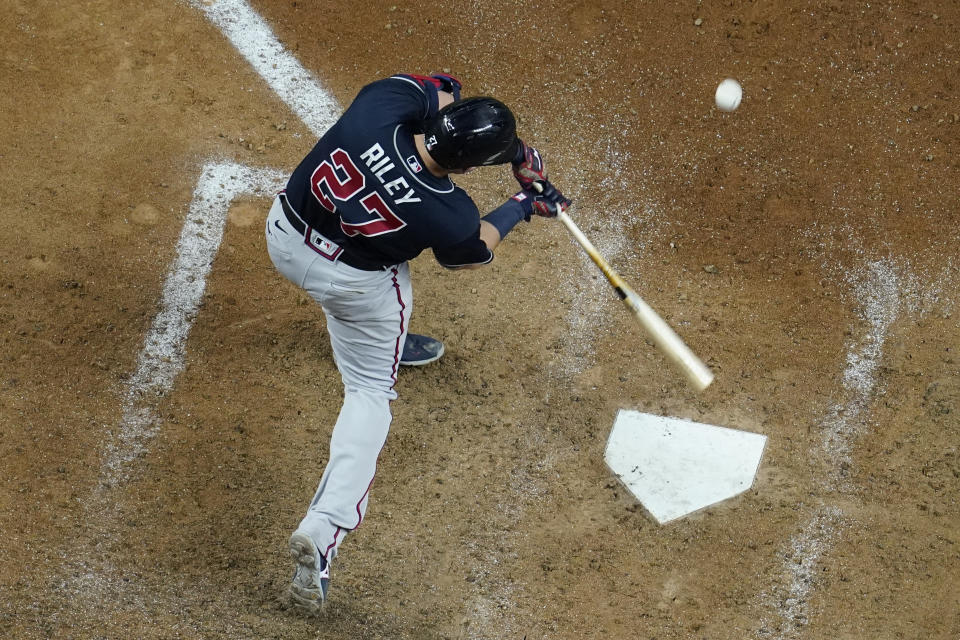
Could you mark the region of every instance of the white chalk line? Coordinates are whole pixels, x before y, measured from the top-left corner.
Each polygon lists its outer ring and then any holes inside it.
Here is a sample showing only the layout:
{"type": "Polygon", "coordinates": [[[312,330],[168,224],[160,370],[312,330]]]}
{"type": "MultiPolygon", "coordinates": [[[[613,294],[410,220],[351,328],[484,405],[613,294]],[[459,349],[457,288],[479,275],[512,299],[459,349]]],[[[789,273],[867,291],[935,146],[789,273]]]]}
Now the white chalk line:
{"type": "MultiPolygon", "coordinates": [[[[108,490],[128,481],[133,463],[147,453],[149,443],[159,431],[161,420],[155,409],[156,400],[170,392],[177,376],[183,369],[186,344],[206,287],[206,280],[221,243],[230,202],[241,195],[265,195],[279,191],[285,184],[286,174],[274,169],[254,169],[231,162],[215,162],[203,166],[179,239],[175,258],[167,274],[158,313],[151,324],[138,357],[136,371],[124,386],[121,417],[117,431],[106,440],[98,485],[85,505],[98,547],[109,542],[108,530],[115,522],[119,509],[108,490]]],[[[266,25],[251,11],[230,11],[234,5],[246,7],[244,3],[227,2],[195,3],[235,44],[238,39],[260,44],[238,48],[283,100],[315,131],[324,130],[335,120],[336,102],[276,42],[266,25]]],[[[98,549],[76,550],[67,564],[75,567],[62,589],[73,593],[73,604],[87,603],[96,608],[119,590],[128,594],[141,593],[134,585],[119,579],[117,570],[98,549]]]]}
{"type": "Polygon", "coordinates": [[[342,112],[340,105],[318,80],[299,63],[296,58],[282,46],[264,19],[252,9],[245,0],[191,0],[191,4],[201,10],[214,25],[218,27],[236,49],[275,92],[318,138],[334,124],[342,112]]]}
{"type": "MultiPolygon", "coordinates": [[[[177,248],[177,256],[167,275],[159,314],[155,318],[139,355],[136,372],[125,386],[124,401],[119,432],[106,446],[107,451],[101,473],[100,488],[124,481],[128,464],[146,452],[146,444],[156,432],[159,420],[152,406],[155,398],[168,392],[183,366],[184,348],[206,285],[206,278],[219,247],[230,202],[240,194],[277,191],[283,187],[285,175],[275,170],[257,170],[233,163],[213,163],[203,168],[177,248]]],[[[200,9],[217,26],[271,88],[303,121],[318,137],[334,123],[340,111],[339,105],[314,77],[281,45],[263,19],[243,0],[194,1],[190,4],[200,9]]]]}
{"type": "Polygon", "coordinates": [[[772,593],[763,595],[775,605],[775,619],[771,621],[764,620],[760,632],[760,637],[768,637],[775,632],[778,639],[795,638],[801,629],[808,623],[811,614],[809,600],[816,581],[816,570],[822,555],[828,552],[835,540],[843,520],[842,512],[838,508],[821,506],[806,523],[800,532],[792,538],[780,555],[784,558],[783,577],[784,582],[777,585],[772,593]]]}
{"type": "Polygon", "coordinates": [[[127,479],[129,463],[146,453],[147,442],[155,435],[160,421],[153,407],[156,399],[171,391],[175,377],[183,370],[185,346],[205,290],[207,277],[222,240],[229,205],[234,198],[247,194],[262,195],[281,190],[286,177],[281,172],[268,169],[257,170],[234,163],[206,164],[201,173],[177,245],[176,256],[166,276],[159,312],[154,318],[137,359],[137,370],[124,386],[122,415],[118,433],[108,442],[100,476],[100,488],[113,486],[127,479]]]}
{"type": "MultiPolygon", "coordinates": [[[[864,339],[849,345],[841,385],[847,397],[846,401],[833,406],[821,424],[821,443],[813,452],[813,457],[822,461],[825,475],[821,488],[828,493],[849,490],[847,475],[851,465],[850,451],[856,437],[865,432],[863,415],[868,409],[876,387],[876,372],[882,360],[883,348],[889,331],[899,314],[904,279],[890,261],[873,261],[866,264],[865,273],[851,274],[850,280],[858,305],[860,318],[868,324],[864,339]]],[[[802,528],[781,553],[784,563],[779,576],[770,590],[760,595],[765,604],[773,608],[773,619],[762,619],[759,637],[789,640],[798,638],[812,615],[810,601],[816,582],[816,568],[822,556],[831,549],[846,519],[838,507],[821,504],[802,528]]]]}
{"type": "Polygon", "coordinates": [[[207,278],[222,240],[229,206],[235,198],[246,195],[265,196],[279,191],[285,183],[286,174],[270,169],[254,169],[231,162],[215,162],[202,168],[176,248],[176,255],[166,275],[158,314],[154,317],[138,356],[136,370],[124,386],[121,418],[116,432],[110,434],[105,445],[99,480],[91,496],[84,503],[88,538],[93,544],[93,548],[74,544],[63,552],[63,565],[69,575],[60,582],[59,589],[64,595],[64,611],[52,614],[54,621],[64,612],[69,616],[79,607],[99,612],[110,603],[114,606],[145,612],[147,603],[155,603],[164,594],[154,593],[129,578],[124,578],[121,570],[110,561],[107,549],[113,542],[122,511],[111,490],[125,484],[134,472],[133,463],[147,453],[149,443],[159,431],[161,420],[155,408],[156,402],[172,390],[176,378],[184,368],[186,344],[204,294],[207,278]]]}
{"type": "MultiPolygon", "coordinates": [[[[242,195],[266,196],[282,189],[288,174],[272,169],[255,169],[231,162],[215,162],[203,166],[179,239],[175,258],[167,274],[158,313],[151,324],[138,357],[135,372],[124,386],[122,410],[118,429],[107,437],[98,485],[85,503],[94,548],[76,547],[65,553],[64,564],[70,575],[60,583],[72,606],[85,606],[96,612],[109,602],[128,609],[143,610],[146,602],[155,602],[163,594],[151,594],[148,589],[126,578],[110,561],[104,549],[115,541],[110,537],[121,513],[111,489],[126,483],[134,472],[133,464],[148,452],[149,444],[159,431],[162,421],[155,408],[157,400],[171,391],[177,376],[183,371],[186,343],[204,295],[207,278],[221,243],[230,202],[242,195]]],[[[265,22],[244,2],[225,0],[210,2],[192,2],[216,25],[273,89],[318,137],[335,121],[340,109],[336,102],[308,72],[280,45],[265,22]]]]}

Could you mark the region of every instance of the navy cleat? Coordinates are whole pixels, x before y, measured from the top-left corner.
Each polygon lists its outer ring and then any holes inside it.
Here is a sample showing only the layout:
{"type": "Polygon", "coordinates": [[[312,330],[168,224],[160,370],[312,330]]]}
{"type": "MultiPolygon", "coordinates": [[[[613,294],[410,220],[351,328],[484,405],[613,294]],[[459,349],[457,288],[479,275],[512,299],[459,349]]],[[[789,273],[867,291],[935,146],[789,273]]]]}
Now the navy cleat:
{"type": "Polygon", "coordinates": [[[289,594],[293,605],[311,615],[319,614],[327,597],[329,585],[329,566],[325,559],[319,552],[312,539],[304,533],[294,532],[289,541],[289,549],[291,557],[296,564],[296,568],[289,590],[289,594]]]}
{"type": "Polygon", "coordinates": [[[409,366],[421,366],[438,360],[444,353],[444,346],[441,341],[425,336],[411,333],[407,333],[406,339],[400,361],[400,365],[409,366]]]}

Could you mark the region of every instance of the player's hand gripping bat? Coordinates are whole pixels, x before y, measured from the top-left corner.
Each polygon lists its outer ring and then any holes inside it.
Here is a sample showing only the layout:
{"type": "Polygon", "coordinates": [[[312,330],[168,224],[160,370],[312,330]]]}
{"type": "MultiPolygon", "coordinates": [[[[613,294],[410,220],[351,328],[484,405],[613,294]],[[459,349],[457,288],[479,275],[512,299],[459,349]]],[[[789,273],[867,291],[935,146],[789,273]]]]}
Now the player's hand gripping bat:
{"type": "MultiPolygon", "coordinates": [[[[621,299],[636,317],[658,349],[678,367],[697,391],[702,391],[713,382],[714,375],[666,323],[623,279],[606,261],[599,253],[590,241],[567,214],[564,207],[560,207],[557,216],[602,272],[621,299]]],[[[542,194],[543,186],[538,182],[534,182],[532,187],[542,194]]]]}

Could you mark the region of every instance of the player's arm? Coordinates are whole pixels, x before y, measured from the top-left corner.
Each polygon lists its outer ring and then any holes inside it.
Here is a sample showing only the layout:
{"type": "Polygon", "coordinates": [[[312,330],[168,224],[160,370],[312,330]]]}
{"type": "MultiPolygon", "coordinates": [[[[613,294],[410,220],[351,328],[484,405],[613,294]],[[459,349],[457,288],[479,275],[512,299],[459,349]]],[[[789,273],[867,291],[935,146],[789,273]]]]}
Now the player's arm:
{"type": "Polygon", "coordinates": [[[435,256],[440,264],[448,268],[476,268],[489,263],[493,258],[493,251],[514,226],[522,220],[529,221],[531,216],[555,217],[559,211],[564,210],[572,203],[547,181],[541,181],[540,186],[541,190],[524,190],[514,195],[503,204],[486,215],[481,219],[478,230],[467,240],[450,247],[434,249],[435,256]]]}
{"type": "Polygon", "coordinates": [[[480,220],[478,234],[473,235],[466,243],[447,248],[433,251],[439,263],[447,268],[454,269],[467,268],[471,269],[480,267],[490,263],[494,256],[493,251],[498,246],[502,239],[500,232],[494,225],[484,220],[480,220]]]}
{"type": "Polygon", "coordinates": [[[480,238],[491,252],[498,246],[502,239],[500,232],[493,224],[485,220],[481,219],[480,224],[480,238]]]}
{"type": "Polygon", "coordinates": [[[510,198],[503,204],[486,215],[481,220],[482,228],[486,228],[488,246],[492,249],[522,220],[529,222],[532,215],[538,215],[544,217],[555,217],[559,211],[564,210],[572,203],[548,181],[537,181],[537,188],[525,189],[519,192],[510,198]]]}
{"type": "MultiPolygon", "coordinates": [[[[443,267],[450,269],[477,268],[491,262],[494,256],[491,248],[487,243],[491,233],[489,229],[484,230],[484,225],[482,221],[473,234],[464,240],[445,247],[435,247],[433,251],[436,259],[443,267]]],[[[493,234],[498,233],[493,228],[493,234]]],[[[485,227],[491,227],[487,223],[485,227]]],[[[496,246],[496,242],[492,243],[496,246]]]]}
{"type": "Polygon", "coordinates": [[[445,91],[438,91],[438,108],[442,109],[446,106],[454,102],[456,99],[453,94],[449,93],[445,91]]]}

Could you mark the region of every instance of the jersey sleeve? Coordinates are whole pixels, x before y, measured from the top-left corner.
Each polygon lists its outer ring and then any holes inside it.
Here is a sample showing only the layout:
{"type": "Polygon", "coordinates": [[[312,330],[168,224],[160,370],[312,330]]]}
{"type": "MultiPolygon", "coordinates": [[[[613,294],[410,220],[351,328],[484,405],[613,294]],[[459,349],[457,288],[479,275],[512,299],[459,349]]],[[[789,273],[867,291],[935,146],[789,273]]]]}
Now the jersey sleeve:
{"type": "Polygon", "coordinates": [[[428,78],[410,74],[399,74],[371,83],[362,89],[354,102],[362,108],[366,105],[374,107],[377,112],[387,115],[392,121],[418,125],[436,114],[439,109],[437,85],[428,78]]]}
{"type": "Polygon", "coordinates": [[[444,247],[437,247],[433,249],[434,255],[439,264],[448,269],[455,269],[470,266],[487,264],[493,260],[494,254],[480,238],[480,227],[478,226],[473,234],[464,240],[452,245],[444,247]]]}

